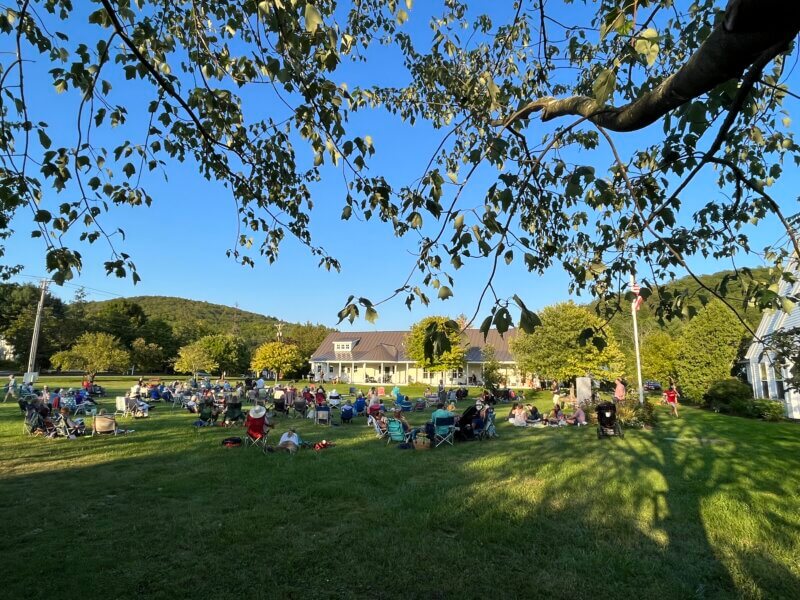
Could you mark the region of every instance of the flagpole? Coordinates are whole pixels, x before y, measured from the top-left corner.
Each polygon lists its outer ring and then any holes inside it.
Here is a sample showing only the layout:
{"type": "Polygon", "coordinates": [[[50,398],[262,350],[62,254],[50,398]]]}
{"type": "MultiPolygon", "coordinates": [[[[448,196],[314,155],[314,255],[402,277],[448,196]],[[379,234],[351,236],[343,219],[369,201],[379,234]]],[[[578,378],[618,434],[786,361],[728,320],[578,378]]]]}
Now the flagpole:
{"type": "Polygon", "coordinates": [[[635,283],[635,279],[633,274],[631,274],[630,279],[631,289],[636,295],[631,304],[632,319],[633,325],[633,333],[636,359],[638,386],[639,404],[644,404],[644,391],[643,386],[640,353],[637,318],[638,287],[635,283]]]}

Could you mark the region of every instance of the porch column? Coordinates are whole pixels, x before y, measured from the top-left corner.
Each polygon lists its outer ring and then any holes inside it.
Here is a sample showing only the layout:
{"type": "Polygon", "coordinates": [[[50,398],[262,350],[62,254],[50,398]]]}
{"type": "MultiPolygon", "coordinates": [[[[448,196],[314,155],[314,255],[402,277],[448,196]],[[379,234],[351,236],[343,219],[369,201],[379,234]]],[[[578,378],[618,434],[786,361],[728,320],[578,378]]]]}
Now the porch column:
{"type": "Polygon", "coordinates": [[[355,376],[354,374],[355,370],[354,365],[354,361],[351,361],[351,384],[355,383],[355,376]]]}
{"type": "Polygon", "coordinates": [[[384,364],[382,361],[380,364],[380,376],[379,383],[383,384],[384,382],[384,364]]]}

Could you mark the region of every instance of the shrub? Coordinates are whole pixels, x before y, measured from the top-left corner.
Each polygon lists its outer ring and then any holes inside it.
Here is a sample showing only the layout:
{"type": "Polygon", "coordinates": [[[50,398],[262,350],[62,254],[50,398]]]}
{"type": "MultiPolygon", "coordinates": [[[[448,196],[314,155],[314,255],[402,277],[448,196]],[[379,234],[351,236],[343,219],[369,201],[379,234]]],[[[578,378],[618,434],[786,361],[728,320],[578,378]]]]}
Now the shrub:
{"type": "Polygon", "coordinates": [[[652,404],[647,398],[643,404],[639,404],[638,400],[632,401],[628,399],[623,403],[617,404],[617,417],[622,425],[631,428],[642,428],[648,426],[653,427],[656,423],[657,417],[652,404]]]}
{"type": "Polygon", "coordinates": [[[713,381],[703,396],[703,405],[717,412],[722,412],[726,413],[731,412],[735,413],[739,410],[744,410],[744,405],[752,402],[753,395],[751,387],[737,379],[733,378],[713,381]],[[735,402],[737,410],[732,408],[735,402]]]}
{"type": "Polygon", "coordinates": [[[754,416],[762,418],[768,421],[781,421],[784,417],[784,408],[781,402],[770,399],[758,399],[753,402],[754,413],[756,413],[754,416]]]}
{"type": "Polygon", "coordinates": [[[727,405],[726,410],[720,412],[726,412],[734,415],[751,418],[757,417],[753,399],[748,399],[736,398],[727,405]]]}

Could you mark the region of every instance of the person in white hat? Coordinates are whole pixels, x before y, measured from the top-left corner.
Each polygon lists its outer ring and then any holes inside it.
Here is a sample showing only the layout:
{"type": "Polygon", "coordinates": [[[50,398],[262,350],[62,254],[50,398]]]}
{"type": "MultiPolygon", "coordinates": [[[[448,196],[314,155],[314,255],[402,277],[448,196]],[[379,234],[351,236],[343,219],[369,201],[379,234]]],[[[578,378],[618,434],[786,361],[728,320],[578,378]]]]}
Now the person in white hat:
{"type": "Polygon", "coordinates": [[[267,412],[265,406],[257,405],[250,409],[246,418],[245,425],[248,435],[255,439],[259,439],[267,434],[268,429],[272,427],[266,415],[267,412]]]}

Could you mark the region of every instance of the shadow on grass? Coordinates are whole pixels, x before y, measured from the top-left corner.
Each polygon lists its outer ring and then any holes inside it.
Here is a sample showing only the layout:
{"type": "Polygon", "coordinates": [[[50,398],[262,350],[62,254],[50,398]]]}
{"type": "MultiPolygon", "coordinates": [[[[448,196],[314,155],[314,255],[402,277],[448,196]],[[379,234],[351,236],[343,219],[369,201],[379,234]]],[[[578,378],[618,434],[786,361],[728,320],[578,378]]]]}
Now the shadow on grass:
{"type": "MultiPolygon", "coordinates": [[[[323,452],[303,451],[294,456],[220,447],[219,440],[242,429],[191,430],[191,415],[175,413],[135,423],[132,436],[74,441],[14,439],[19,467],[1,474],[0,500],[5,506],[26,507],[0,525],[0,549],[14,560],[5,582],[12,597],[36,596],[29,583],[40,577],[42,561],[64,556],[74,574],[58,583],[62,596],[117,597],[139,593],[154,597],[421,598],[546,596],[560,598],[659,596],[665,598],[798,597],[796,480],[786,477],[786,469],[799,467],[797,458],[782,458],[782,468],[757,468],[770,458],[769,434],[785,430],[745,427],[696,415],[653,432],[630,431],[625,439],[596,440],[592,429],[517,430],[500,423],[500,439],[429,451],[398,451],[376,439],[363,424],[322,429],[302,420],[278,420],[277,433],[294,425],[306,439],[336,439],[337,447],[323,452]],[[720,438],[720,443],[673,442],[674,429],[681,439],[720,438]],[[36,472],[17,470],[26,464],[46,463],[36,472]]],[[[796,457],[799,444],[785,441],[796,457]]]]}

